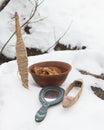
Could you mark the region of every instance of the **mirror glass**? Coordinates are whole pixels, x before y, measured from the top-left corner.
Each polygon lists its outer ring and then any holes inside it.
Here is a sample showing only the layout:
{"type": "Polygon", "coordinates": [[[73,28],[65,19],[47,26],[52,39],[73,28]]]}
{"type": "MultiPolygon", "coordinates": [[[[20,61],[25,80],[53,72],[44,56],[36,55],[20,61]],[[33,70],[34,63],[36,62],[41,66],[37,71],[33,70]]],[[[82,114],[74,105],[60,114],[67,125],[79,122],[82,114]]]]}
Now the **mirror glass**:
{"type": "Polygon", "coordinates": [[[41,90],[39,95],[39,99],[42,104],[42,106],[37,112],[35,116],[35,120],[38,122],[42,121],[46,116],[48,108],[50,107],[48,106],[52,106],[57,104],[61,102],[64,96],[64,89],[60,88],[61,87],[52,86],[49,86],[45,87],[41,90]]]}
{"type": "Polygon", "coordinates": [[[49,102],[52,101],[56,100],[59,95],[59,92],[56,90],[49,90],[45,93],[44,97],[45,95],[45,100],[49,102]]]}

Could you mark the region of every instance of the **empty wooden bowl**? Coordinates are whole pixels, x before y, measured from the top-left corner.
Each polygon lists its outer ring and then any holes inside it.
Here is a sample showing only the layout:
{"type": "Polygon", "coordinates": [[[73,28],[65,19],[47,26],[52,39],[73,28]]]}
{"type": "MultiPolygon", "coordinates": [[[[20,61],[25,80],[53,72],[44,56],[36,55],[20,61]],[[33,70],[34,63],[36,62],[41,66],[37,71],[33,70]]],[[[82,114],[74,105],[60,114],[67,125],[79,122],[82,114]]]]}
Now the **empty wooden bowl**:
{"type": "Polygon", "coordinates": [[[36,83],[40,86],[43,87],[51,85],[52,86],[60,86],[65,80],[68,75],[69,72],[71,71],[72,67],[70,64],[64,62],[58,61],[44,61],[46,62],[41,62],[34,64],[33,64],[29,67],[29,71],[31,74],[36,83]],[[51,75],[44,75],[35,73],[34,68],[37,67],[55,67],[59,69],[60,69],[61,73],[57,74],[59,75],[53,75],[55,74],[51,75]]]}

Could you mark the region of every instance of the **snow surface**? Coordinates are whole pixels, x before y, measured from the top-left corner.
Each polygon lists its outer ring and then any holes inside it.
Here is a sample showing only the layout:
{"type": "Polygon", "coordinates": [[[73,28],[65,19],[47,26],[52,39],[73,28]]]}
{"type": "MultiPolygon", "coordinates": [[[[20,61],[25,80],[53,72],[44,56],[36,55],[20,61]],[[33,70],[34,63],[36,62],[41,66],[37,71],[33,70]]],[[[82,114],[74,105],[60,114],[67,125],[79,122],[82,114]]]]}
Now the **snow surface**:
{"type": "MultiPolygon", "coordinates": [[[[83,69],[92,73],[99,74],[104,73],[104,51],[103,53],[104,46],[103,44],[104,40],[103,36],[104,32],[104,21],[103,17],[104,7],[104,0],[77,0],[65,0],[61,1],[57,0],[48,1],[50,0],[45,0],[39,8],[35,18],[33,18],[30,24],[32,27],[31,31],[31,35],[27,35],[23,30],[23,37],[25,41],[27,47],[36,47],[43,50],[47,50],[55,41],[54,36],[54,28],[56,35],[56,41],[65,31],[72,21],[71,27],[68,32],[63,38],[61,42],[65,44],[77,45],[81,46],[84,45],[88,46],[86,50],[70,51],[60,51],[56,52],[52,51],[50,53],[36,56],[29,57],[29,66],[34,63],[42,61],[47,61],[52,60],[63,61],[68,63],[72,65],[72,69],[64,83],[60,87],[66,89],[70,83],[77,79],[83,79],[84,83],[84,88],[78,102],[71,107],[66,109],[62,107],[61,103],[56,106],[49,108],[47,115],[44,121],[40,123],[35,122],[34,118],[37,111],[41,106],[38,96],[41,89],[33,80],[29,73],[29,90],[25,89],[21,84],[20,78],[18,72],[16,60],[11,62],[0,65],[0,130],[44,130],[62,129],[79,130],[93,130],[103,129],[104,109],[104,101],[97,97],[92,91],[90,86],[98,86],[104,89],[104,81],[93,77],[88,75],[83,75],[79,73],[77,69],[83,69]],[[37,23],[33,23],[34,21],[46,17],[46,19],[37,23]]],[[[21,23],[25,22],[24,18],[28,19],[34,6],[27,0],[23,1],[19,0],[11,0],[7,7],[2,11],[0,13],[0,49],[14,31],[14,12],[17,10],[20,16],[21,23]]],[[[15,56],[15,37],[13,37],[3,52],[6,55],[13,57],[15,56]]]]}
{"type": "Polygon", "coordinates": [[[21,84],[20,78],[18,74],[17,64],[16,61],[12,61],[8,63],[5,63],[0,66],[0,130],[32,130],[37,129],[35,130],[50,129],[50,130],[57,129],[67,129],[76,130],[74,129],[83,130],[90,130],[95,129],[93,130],[103,129],[104,107],[104,101],[99,98],[95,95],[91,89],[91,86],[98,86],[104,89],[104,81],[100,79],[98,79],[88,75],[83,75],[76,69],[84,69],[91,72],[96,74],[100,74],[103,72],[104,68],[104,63],[103,61],[104,57],[104,53],[99,51],[91,50],[82,50],[78,51],[66,51],[52,52],[48,54],[44,54],[42,55],[29,57],[29,66],[34,63],[36,63],[42,61],[49,61],[51,56],[51,60],[63,61],[68,63],[72,65],[72,69],[64,83],[59,87],[66,89],[70,83],[77,79],[83,79],[84,83],[84,88],[80,97],[76,104],[75,104],[71,107],[66,109],[62,107],[61,103],[57,105],[50,108],[49,109],[46,118],[40,123],[35,122],[34,118],[36,113],[38,109],[42,106],[39,100],[38,96],[41,89],[33,80],[31,75],[29,73],[29,89],[25,89],[21,84]]]}
{"type": "MultiPolygon", "coordinates": [[[[30,47],[35,47],[42,50],[42,51],[46,51],[49,47],[53,45],[58,38],[62,36],[67,29],[71,22],[72,23],[70,28],[66,35],[62,38],[60,42],[64,44],[70,44],[73,46],[77,45],[78,46],[86,45],[88,49],[99,49],[103,50],[104,48],[104,18],[103,19],[104,11],[104,1],[102,0],[77,0],[79,1],[73,0],[54,0],[50,1],[48,0],[44,0],[44,1],[39,7],[36,14],[30,22],[29,25],[31,27],[30,32],[32,34],[26,34],[23,30],[23,36],[26,46],[32,48],[30,47]],[[40,19],[45,19],[43,20],[38,22],[34,22],[40,19]],[[54,31],[56,35],[56,39],[54,36],[54,31]]],[[[0,12],[0,49],[4,45],[11,35],[15,30],[14,14],[16,10],[19,13],[21,25],[29,18],[33,9],[35,4],[34,0],[25,0],[25,2],[21,0],[11,0],[8,5],[8,6],[4,7],[6,8],[0,12]]],[[[15,40],[15,35],[10,41],[6,47],[3,52],[4,54],[9,56],[10,57],[15,57],[15,45],[16,41],[15,40]]]]}

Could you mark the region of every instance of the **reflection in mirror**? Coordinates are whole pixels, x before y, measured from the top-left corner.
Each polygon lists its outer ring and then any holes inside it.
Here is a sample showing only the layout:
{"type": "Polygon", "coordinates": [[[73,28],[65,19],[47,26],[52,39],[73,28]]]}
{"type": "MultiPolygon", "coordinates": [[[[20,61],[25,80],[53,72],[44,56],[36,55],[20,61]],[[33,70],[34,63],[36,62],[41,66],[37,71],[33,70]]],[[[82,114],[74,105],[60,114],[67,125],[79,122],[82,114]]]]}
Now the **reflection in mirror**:
{"type": "Polygon", "coordinates": [[[52,101],[56,100],[59,95],[59,92],[56,90],[49,90],[45,93],[44,97],[45,95],[45,100],[49,102],[52,101]]]}

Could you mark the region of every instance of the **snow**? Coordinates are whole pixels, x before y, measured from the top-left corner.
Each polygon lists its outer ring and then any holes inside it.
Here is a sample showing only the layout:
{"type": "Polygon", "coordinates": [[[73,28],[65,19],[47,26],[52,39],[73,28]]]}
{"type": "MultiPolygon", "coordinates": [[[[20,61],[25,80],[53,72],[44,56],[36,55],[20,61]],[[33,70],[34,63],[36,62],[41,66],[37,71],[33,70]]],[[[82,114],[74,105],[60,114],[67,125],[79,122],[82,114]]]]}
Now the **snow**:
{"type": "MultiPolygon", "coordinates": [[[[77,69],[83,69],[87,71],[98,75],[104,72],[104,51],[103,53],[104,46],[103,44],[104,40],[103,36],[104,32],[104,21],[103,17],[104,7],[104,0],[78,0],[80,1],[72,0],[66,0],[62,1],[58,0],[53,0],[51,1],[45,0],[39,8],[35,16],[29,24],[32,28],[31,29],[31,34],[29,35],[23,31],[23,36],[25,43],[27,47],[35,47],[41,49],[42,51],[46,50],[53,45],[55,41],[64,33],[72,21],[72,24],[69,30],[65,36],[61,39],[61,43],[81,46],[83,45],[87,46],[87,50],[67,51],[58,51],[56,52],[52,50],[49,53],[41,55],[28,57],[29,62],[29,66],[34,63],[42,61],[63,61],[68,63],[72,65],[72,69],[64,83],[60,87],[66,89],[70,83],[77,79],[83,79],[84,84],[84,88],[82,92],[81,96],[77,102],[71,107],[66,109],[62,107],[61,103],[57,105],[50,108],[49,109],[45,120],[40,123],[35,122],[34,118],[36,113],[38,109],[42,106],[39,100],[39,93],[41,89],[33,80],[29,73],[29,89],[25,89],[21,84],[21,81],[18,72],[17,62],[13,61],[0,65],[0,130],[38,130],[47,129],[54,130],[52,129],[90,130],[95,129],[93,130],[103,129],[104,107],[104,101],[99,98],[95,95],[91,89],[91,86],[98,86],[103,89],[104,80],[98,79],[88,75],[82,75],[77,69]],[[46,18],[39,22],[33,22],[41,18],[46,18]],[[54,31],[55,29],[56,39],[54,37],[54,31]]],[[[23,24],[30,15],[34,5],[29,0],[25,0],[25,2],[20,0],[16,1],[15,0],[11,0],[4,10],[0,12],[0,49],[15,30],[14,25],[14,12],[17,11],[19,12],[21,24],[23,24]]],[[[3,51],[4,54],[10,57],[15,57],[15,36],[14,36],[3,51]]]]}
{"type": "MultiPolygon", "coordinates": [[[[71,22],[72,23],[70,28],[66,35],[60,40],[61,43],[66,44],[71,44],[71,46],[76,46],[74,45],[80,46],[85,45],[89,49],[99,49],[103,50],[104,48],[104,44],[103,46],[104,40],[103,36],[104,32],[104,20],[103,16],[104,8],[103,9],[104,2],[103,0],[97,1],[99,0],[78,0],[80,1],[72,0],[66,0],[62,1],[58,0],[51,0],[53,1],[44,0],[42,4],[39,6],[37,11],[35,15],[30,22],[29,25],[31,27],[30,32],[32,34],[26,34],[23,28],[23,36],[26,46],[30,48],[33,47],[40,49],[43,51],[45,51],[54,44],[57,39],[62,36],[67,29],[71,22]],[[34,22],[40,19],[44,19],[38,22],[34,22]],[[56,36],[56,38],[55,39],[54,32],[56,36]]],[[[16,1],[15,0],[11,0],[8,5],[8,6],[4,7],[6,8],[0,12],[0,50],[2,47],[10,37],[11,35],[15,30],[14,14],[16,11],[19,13],[21,26],[28,18],[29,18],[33,9],[34,9],[35,3],[33,0],[25,0],[25,2],[20,0],[16,1]]],[[[3,54],[4,54],[10,57],[15,57],[15,44],[16,42],[15,35],[9,42],[3,52],[3,54]]]]}
{"type": "Polygon", "coordinates": [[[33,56],[28,58],[29,62],[29,66],[34,63],[36,63],[42,61],[49,61],[51,56],[51,60],[63,61],[68,63],[72,65],[72,69],[64,83],[60,86],[64,89],[66,89],[70,83],[77,79],[83,79],[84,83],[84,88],[80,97],[76,104],[75,104],[71,107],[66,109],[62,107],[61,103],[57,105],[50,108],[49,109],[46,118],[40,123],[35,122],[34,118],[37,111],[42,105],[41,104],[38,97],[41,89],[33,80],[31,75],[29,73],[29,89],[25,89],[21,84],[20,78],[18,74],[17,64],[16,61],[12,61],[8,63],[5,63],[0,66],[0,121],[0,130],[28,130],[28,129],[32,130],[36,129],[37,130],[48,129],[52,130],[57,128],[58,129],[66,129],[70,128],[72,130],[78,129],[83,130],[90,130],[95,129],[93,130],[103,129],[104,101],[99,98],[95,95],[91,89],[91,86],[99,86],[103,89],[104,80],[98,79],[88,75],[83,75],[76,69],[84,69],[93,73],[99,74],[103,72],[104,68],[104,63],[103,61],[104,57],[104,53],[100,52],[101,51],[89,50],[81,50],[79,51],[68,51],[50,52],[50,53],[37,56],[33,56]]]}

